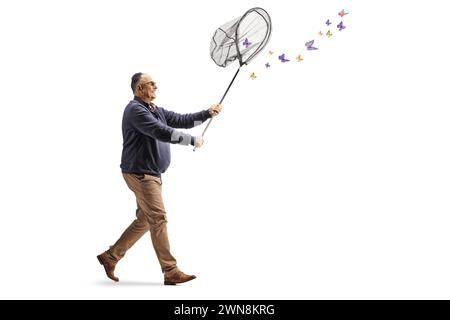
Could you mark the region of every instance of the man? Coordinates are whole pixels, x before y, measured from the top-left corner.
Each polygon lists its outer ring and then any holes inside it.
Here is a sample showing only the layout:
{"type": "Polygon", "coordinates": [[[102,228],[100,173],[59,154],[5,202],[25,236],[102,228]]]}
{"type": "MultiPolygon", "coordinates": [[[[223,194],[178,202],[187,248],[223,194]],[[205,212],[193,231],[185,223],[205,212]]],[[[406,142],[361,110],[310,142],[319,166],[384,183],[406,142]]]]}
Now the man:
{"type": "Polygon", "coordinates": [[[173,128],[191,128],[198,125],[221,112],[221,105],[215,104],[208,109],[197,113],[183,115],[168,111],[153,104],[157,87],[155,83],[149,75],[137,72],[132,78],[131,87],[135,97],[125,108],[122,122],[123,146],[121,165],[123,176],[129,188],[134,192],[137,202],[136,218],[111,248],[96,257],[104,268],[107,276],[114,281],[120,280],[113,274],[117,263],[142,235],[150,231],[152,243],[164,275],[164,285],[173,285],[195,279],[195,275],[186,275],[178,269],[176,260],[171,253],[166,226],[167,220],[161,193],[161,174],[166,171],[170,163],[170,144],[192,145],[198,147],[202,147],[203,141],[202,136],[194,137],[173,128]]]}

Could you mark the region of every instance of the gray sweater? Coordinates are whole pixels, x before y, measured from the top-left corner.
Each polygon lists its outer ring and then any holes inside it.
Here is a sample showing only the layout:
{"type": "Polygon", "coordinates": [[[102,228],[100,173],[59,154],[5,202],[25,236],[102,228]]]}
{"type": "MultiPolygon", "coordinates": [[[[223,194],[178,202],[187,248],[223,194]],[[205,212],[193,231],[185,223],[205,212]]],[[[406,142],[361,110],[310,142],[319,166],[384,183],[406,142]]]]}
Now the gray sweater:
{"type": "Polygon", "coordinates": [[[169,166],[171,158],[170,151],[170,143],[186,145],[194,145],[194,137],[190,135],[174,129],[175,128],[183,128],[188,129],[200,124],[211,117],[208,110],[190,114],[180,114],[155,106],[151,107],[136,96],[125,108],[122,121],[123,147],[121,163],[120,167],[124,173],[147,174],[159,176],[166,171],[169,166]]]}

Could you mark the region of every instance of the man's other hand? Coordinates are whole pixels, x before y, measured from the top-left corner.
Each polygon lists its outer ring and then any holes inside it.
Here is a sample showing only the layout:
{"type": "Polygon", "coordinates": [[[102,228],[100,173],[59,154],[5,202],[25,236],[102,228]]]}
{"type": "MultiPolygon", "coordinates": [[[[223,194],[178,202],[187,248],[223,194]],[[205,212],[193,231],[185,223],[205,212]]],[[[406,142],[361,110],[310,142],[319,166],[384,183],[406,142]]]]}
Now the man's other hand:
{"type": "Polygon", "coordinates": [[[196,137],[195,138],[195,147],[201,147],[203,145],[204,141],[202,136],[198,136],[196,137]]]}

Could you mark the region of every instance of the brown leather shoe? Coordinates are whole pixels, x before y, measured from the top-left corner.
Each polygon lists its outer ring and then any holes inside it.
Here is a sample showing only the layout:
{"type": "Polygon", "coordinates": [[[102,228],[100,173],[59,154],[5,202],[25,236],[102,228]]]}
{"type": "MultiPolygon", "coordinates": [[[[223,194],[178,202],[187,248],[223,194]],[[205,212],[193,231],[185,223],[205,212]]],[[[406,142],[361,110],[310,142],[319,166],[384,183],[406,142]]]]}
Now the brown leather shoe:
{"type": "Polygon", "coordinates": [[[120,281],[119,280],[119,278],[114,275],[114,272],[116,263],[115,263],[109,258],[107,253],[105,252],[97,256],[97,258],[101,265],[103,265],[107,276],[107,277],[116,282],[120,281]]]}
{"type": "Polygon", "coordinates": [[[173,272],[169,272],[164,275],[164,284],[167,285],[175,285],[181,283],[183,283],[194,279],[197,277],[194,275],[187,275],[182,272],[178,270],[177,270],[173,272]]]}

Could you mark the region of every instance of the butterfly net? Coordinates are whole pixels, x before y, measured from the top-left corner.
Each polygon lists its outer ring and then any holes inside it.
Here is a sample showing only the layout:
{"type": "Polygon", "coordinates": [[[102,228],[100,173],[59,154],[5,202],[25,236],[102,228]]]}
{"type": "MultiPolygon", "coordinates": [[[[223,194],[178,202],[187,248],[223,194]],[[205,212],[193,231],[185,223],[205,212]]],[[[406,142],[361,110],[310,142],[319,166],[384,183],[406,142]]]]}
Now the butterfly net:
{"type": "Polygon", "coordinates": [[[261,8],[254,8],[249,10],[241,17],[235,19],[223,25],[216,30],[213,36],[210,47],[210,53],[211,57],[218,66],[225,67],[237,59],[240,65],[246,64],[258,54],[265,46],[269,40],[271,33],[271,19],[267,12],[261,8]]]}

